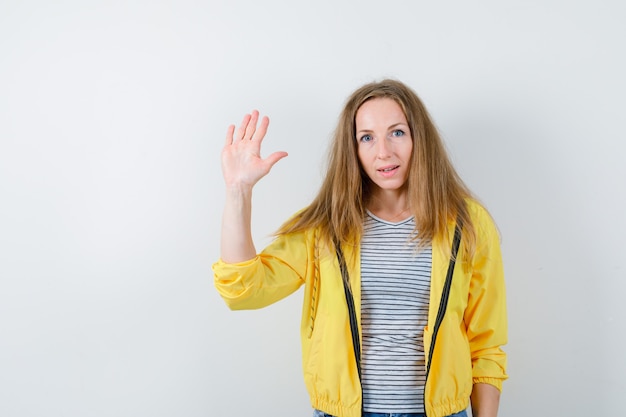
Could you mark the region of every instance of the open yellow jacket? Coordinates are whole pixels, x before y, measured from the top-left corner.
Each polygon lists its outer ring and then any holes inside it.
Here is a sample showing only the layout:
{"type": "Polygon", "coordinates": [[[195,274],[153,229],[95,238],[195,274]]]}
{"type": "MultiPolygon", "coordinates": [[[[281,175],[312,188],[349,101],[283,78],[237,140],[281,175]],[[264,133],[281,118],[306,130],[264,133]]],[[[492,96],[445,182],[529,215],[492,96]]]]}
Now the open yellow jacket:
{"type": "MultiPolygon", "coordinates": [[[[279,237],[252,260],[230,265],[220,260],[213,265],[216,288],[231,309],[255,309],[267,306],[289,295],[304,284],[304,297],[301,325],[303,371],[312,406],[334,416],[345,417],[360,417],[362,393],[355,360],[347,307],[341,275],[335,251],[320,242],[317,229],[279,237]]],[[[504,281],[498,233],[488,213],[478,203],[470,202],[469,208],[477,232],[478,242],[477,250],[471,262],[457,262],[445,317],[439,329],[425,392],[425,404],[428,417],[443,417],[467,408],[473,383],[489,383],[500,389],[506,376],[506,354],[499,348],[507,342],[507,326],[504,281]]],[[[430,352],[431,330],[436,318],[449,261],[450,249],[434,242],[432,253],[432,270],[428,324],[424,331],[424,352],[430,352]]],[[[354,295],[358,320],[360,325],[360,248],[343,247],[354,295]]],[[[450,237],[454,230],[454,224],[450,224],[450,237]]]]}

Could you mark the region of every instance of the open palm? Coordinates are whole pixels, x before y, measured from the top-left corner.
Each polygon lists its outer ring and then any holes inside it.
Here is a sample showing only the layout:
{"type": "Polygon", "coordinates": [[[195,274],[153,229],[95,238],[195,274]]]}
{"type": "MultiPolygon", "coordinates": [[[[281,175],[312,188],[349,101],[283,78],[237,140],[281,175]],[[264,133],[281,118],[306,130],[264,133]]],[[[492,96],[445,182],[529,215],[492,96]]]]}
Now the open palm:
{"type": "Polygon", "coordinates": [[[229,126],[224,147],[222,151],[222,169],[225,182],[227,186],[238,186],[251,187],[270,171],[273,165],[279,160],[287,156],[287,152],[275,152],[263,159],[260,154],[261,143],[266,134],[269,123],[268,117],[263,117],[257,128],[259,114],[257,110],[245,115],[238,129],[233,125],[229,126]]]}

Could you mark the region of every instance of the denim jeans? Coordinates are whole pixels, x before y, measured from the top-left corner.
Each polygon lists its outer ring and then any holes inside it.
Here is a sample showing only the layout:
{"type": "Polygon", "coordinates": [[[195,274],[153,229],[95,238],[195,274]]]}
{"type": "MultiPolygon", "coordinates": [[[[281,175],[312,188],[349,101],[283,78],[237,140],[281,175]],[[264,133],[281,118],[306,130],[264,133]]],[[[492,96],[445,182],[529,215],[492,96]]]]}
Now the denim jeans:
{"type": "MultiPolygon", "coordinates": [[[[362,417],[424,417],[426,414],[416,413],[373,413],[365,412],[362,417]]],[[[322,412],[318,410],[314,410],[313,417],[334,417],[330,415],[322,412]]],[[[467,414],[465,410],[462,411],[448,416],[449,417],[467,417],[467,414]]]]}

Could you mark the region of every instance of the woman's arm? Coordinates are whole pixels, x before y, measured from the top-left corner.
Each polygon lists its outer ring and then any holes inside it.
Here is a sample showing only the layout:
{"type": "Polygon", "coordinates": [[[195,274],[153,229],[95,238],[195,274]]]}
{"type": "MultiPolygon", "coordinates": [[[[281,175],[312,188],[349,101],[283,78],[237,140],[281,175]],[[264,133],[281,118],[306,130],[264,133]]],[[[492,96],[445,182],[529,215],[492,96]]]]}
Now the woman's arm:
{"type": "Polygon", "coordinates": [[[470,280],[469,295],[464,317],[467,336],[471,351],[473,384],[479,390],[478,399],[483,399],[481,386],[485,384],[490,385],[497,391],[501,391],[503,381],[507,379],[506,368],[507,356],[501,347],[507,343],[507,319],[505,285],[499,234],[491,217],[482,207],[475,205],[470,207],[472,212],[472,218],[477,234],[477,249],[471,265],[472,276],[470,280]]]}
{"type": "Polygon", "coordinates": [[[267,131],[269,121],[268,117],[263,117],[257,129],[259,114],[256,110],[249,114],[245,115],[239,128],[235,130],[235,125],[229,126],[224,147],[221,154],[223,175],[226,188],[225,206],[222,219],[221,242],[221,258],[224,262],[231,263],[241,262],[254,258],[256,253],[251,233],[251,212],[252,190],[254,186],[262,177],[266,175],[277,161],[288,155],[286,152],[276,152],[262,160],[260,153],[261,143],[267,131]]]}
{"type": "Polygon", "coordinates": [[[478,383],[473,385],[473,390],[471,395],[472,417],[496,417],[498,410],[500,396],[500,392],[494,385],[483,383],[478,383]]]}

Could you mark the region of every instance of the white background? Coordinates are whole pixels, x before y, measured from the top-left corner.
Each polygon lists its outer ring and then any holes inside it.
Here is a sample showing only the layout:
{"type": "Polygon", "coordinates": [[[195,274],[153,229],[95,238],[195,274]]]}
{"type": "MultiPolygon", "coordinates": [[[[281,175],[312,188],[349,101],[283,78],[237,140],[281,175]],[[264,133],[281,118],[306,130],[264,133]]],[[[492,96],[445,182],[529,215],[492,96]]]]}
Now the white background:
{"type": "Polygon", "coordinates": [[[227,124],[238,123],[244,113],[256,108],[273,119],[263,152],[284,150],[290,153],[255,189],[254,234],[259,249],[285,218],[308,203],[319,186],[327,144],[345,98],[360,84],[385,77],[399,78],[418,91],[440,129],[459,172],[493,214],[502,232],[510,318],[509,374],[501,401],[501,416],[606,416],[621,413],[626,390],[624,237],[625,183],[626,12],[622,1],[314,1],[87,1],[1,0],[0,7],[0,416],[309,416],[311,412],[301,375],[299,333],[301,291],[269,308],[251,312],[229,312],[213,288],[211,265],[219,256],[219,230],[223,193],[219,156],[227,124]]]}

